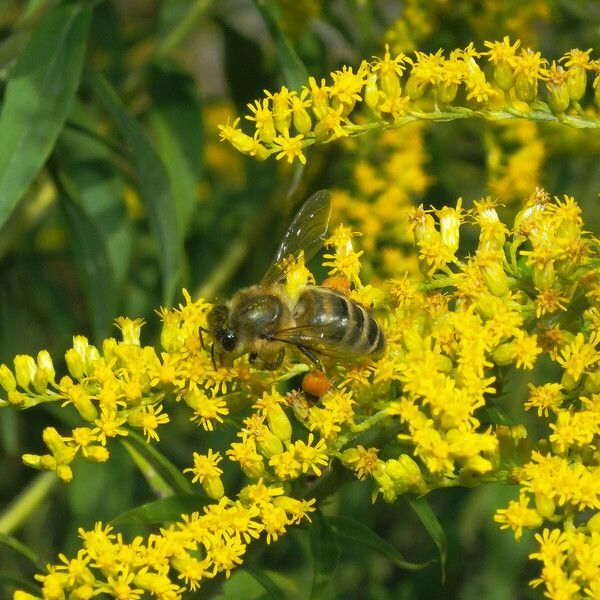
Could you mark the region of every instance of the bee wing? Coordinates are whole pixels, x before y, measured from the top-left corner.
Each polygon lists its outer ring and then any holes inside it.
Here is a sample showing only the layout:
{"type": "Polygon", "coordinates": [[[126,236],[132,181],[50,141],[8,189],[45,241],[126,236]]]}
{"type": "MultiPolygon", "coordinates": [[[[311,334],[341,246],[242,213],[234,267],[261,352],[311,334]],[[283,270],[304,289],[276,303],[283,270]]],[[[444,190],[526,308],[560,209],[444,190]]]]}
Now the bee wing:
{"type": "Polygon", "coordinates": [[[337,327],[333,324],[326,324],[321,326],[299,326],[277,331],[273,338],[274,340],[294,345],[300,348],[305,348],[326,356],[344,359],[358,358],[364,356],[364,348],[359,351],[344,346],[332,339],[332,334],[337,333],[337,327]]]}
{"type": "Polygon", "coordinates": [[[331,208],[330,192],[326,190],[321,190],[309,197],[296,214],[285,233],[271,264],[261,281],[261,285],[268,286],[280,281],[286,276],[286,267],[292,266],[294,261],[298,259],[302,250],[306,261],[313,257],[323,246],[323,240],[327,231],[331,208]]]}

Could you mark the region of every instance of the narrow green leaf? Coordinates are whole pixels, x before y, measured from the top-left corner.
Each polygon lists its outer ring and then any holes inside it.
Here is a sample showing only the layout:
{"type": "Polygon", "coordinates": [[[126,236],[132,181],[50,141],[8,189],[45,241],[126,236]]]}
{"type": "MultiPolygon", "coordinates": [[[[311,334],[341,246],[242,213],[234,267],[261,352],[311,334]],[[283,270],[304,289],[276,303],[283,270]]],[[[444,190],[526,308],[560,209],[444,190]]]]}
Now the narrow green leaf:
{"type": "Polygon", "coordinates": [[[39,586],[36,585],[30,581],[7,574],[3,573],[0,573],[0,584],[2,584],[13,587],[17,590],[22,590],[41,598],[42,596],[42,592],[39,586]]]}
{"type": "Polygon", "coordinates": [[[166,480],[148,457],[131,444],[124,440],[120,442],[127,451],[155,494],[160,497],[169,497],[175,494],[174,488],[166,480]]]}
{"type": "Polygon", "coordinates": [[[44,567],[36,553],[23,543],[11,536],[0,532],[0,544],[9,548],[24,557],[37,568],[44,567]]]}
{"type": "MultiPolygon", "coordinates": [[[[80,279],[83,284],[83,291],[87,301],[89,314],[95,339],[100,340],[110,335],[112,321],[115,317],[116,305],[116,292],[113,272],[108,258],[107,251],[104,241],[94,222],[90,220],[79,204],[67,192],[61,199],[61,204],[66,220],[68,230],[80,279]]],[[[75,192],[73,186],[67,184],[71,192],[75,192]]]]}
{"type": "Polygon", "coordinates": [[[273,13],[273,9],[269,4],[257,0],[256,5],[261,14],[274,41],[277,48],[277,54],[281,63],[287,85],[293,90],[299,91],[303,85],[307,84],[308,76],[308,72],[305,66],[297,54],[294,48],[281,29],[273,13]]]}
{"type": "Polygon", "coordinates": [[[124,199],[124,184],[123,179],[117,167],[110,147],[111,141],[93,135],[100,128],[81,103],[76,103],[69,117],[67,125],[60,138],[57,147],[59,163],[64,169],[76,189],[76,197],[80,204],[81,208],[95,225],[103,240],[114,277],[115,285],[119,286],[125,281],[129,271],[132,242],[132,228],[128,217],[124,199]]]}
{"type": "Polygon", "coordinates": [[[131,153],[131,159],[136,171],[141,198],[148,211],[149,221],[158,245],[159,262],[161,266],[163,285],[163,302],[168,305],[172,303],[180,276],[182,256],[182,242],[177,211],[178,207],[174,200],[167,173],[162,161],[140,124],[128,113],[115,92],[106,80],[96,73],[87,72],[84,79],[91,87],[97,97],[114,120],[131,153]]]}
{"type": "Polygon", "coordinates": [[[193,79],[188,75],[170,63],[156,63],[150,71],[149,90],[153,102],[148,115],[160,154],[169,176],[177,209],[180,231],[186,231],[196,203],[203,141],[200,104],[193,79]]]}
{"type": "Polygon", "coordinates": [[[268,597],[274,600],[286,600],[287,596],[284,592],[268,573],[264,570],[258,569],[245,568],[244,570],[256,580],[263,588],[267,593],[268,597]]]}
{"type": "Polygon", "coordinates": [[[140,523],[151,524],[173,522],[180,520],[182,514],[188,514],[195,511],[199,511],[211,501],[205,497],[194,495],[174,495],[169,497],[156,500],[142,505],[121,514],[112,520],[112,524],[133,523],[140,523]]]}
{"type": "Polygon", "coordinates": [[[89,4],[80,3],[61,6],[47,14],[33,33],[10,75],[0,116],[0,227],[4,224],[32,181],[43,166],[51,151],[69,113],[81,76],[91,12],[89,4]]]}
{"type": "Polygon", "coordinates": [[[128,445],[135,449],[145,460],[148,464],[152,466],[173,491],[169,494],[162,495],[172,495],[176,494],[187,495],[191,495],[194,491],[191,484],[177,467],[165,456],[153,446],[147,443],[145,439],[135,432],[130,430],[127,439],[132,443],[128,445]]]}
{"type": "Polygon", "coordinates": [[[340,541],[349,543],[353,545],[361,545],[372,549],[378,552],[400,568],[408,570],[419,570],[428,566],[432,561],[421,563],[417,563],[409,561],[403,557],[401,553],[391,544],[362,523],[351,518],[340,516],[335,517],[329,517],[329,523],[340,541]]]}
{"type": "Polygon", "coordinates": [[[406,493],[404,496],[411,507],[417,515],[437,547],[439,551],[442,583],[445,579],[445,568],[447,553],[447,542],[445,533],[437,517],[431,508],[425,497],[416,497],[406,493]]]}
{"type": "Polygon", "coordinates": [[[337,537],[327,518],[319,510],[312,515],[312,522],[309,529],[311,553],[313,558],[313,578],[311,592],[310,596],[311,600],[328,597],[325,594],[326,589],[330,582],[337,567],[340,554],[340,550],[337,537]]]}

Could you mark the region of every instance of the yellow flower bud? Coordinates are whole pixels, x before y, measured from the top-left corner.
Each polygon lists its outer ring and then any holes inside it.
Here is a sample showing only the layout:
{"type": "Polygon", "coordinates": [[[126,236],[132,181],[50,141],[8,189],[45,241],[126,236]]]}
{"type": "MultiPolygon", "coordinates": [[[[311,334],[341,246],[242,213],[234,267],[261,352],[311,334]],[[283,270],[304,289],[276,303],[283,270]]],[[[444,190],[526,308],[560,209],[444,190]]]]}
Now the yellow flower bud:
{"type": "Polygon", "coordinates": [[[7,400],[10,404],[14,406],[21,406],[25,403],[26,397],[23,393],[16,390],[12,390],[8,392],[7,400]]]}
{"type": "Polygon", "coordinates": [[[261,430],[261,434],[257,441],[257,448],[265,457],[270,458],[283,452],[284,448],[281,440],[276,436],[266,427],[261,430]]]}
{"type": "Polygon", "coordinates": [[[401,92],[400,80],[398,76],[394,71],[390,70],[386,70],[381,76],[380,82],[382,91],[388,96],[393,97],[400,96],[401,92]]]}
{"type": "Polygon", "coordinates": [[[378,490],[382,493],[384,501],[390,503],[395,501],[397,497],[396,488],[394,482],[390,476],[386,471],[386,464],[382,461],[377,469],[373,472],[373,477],[378,486],[378,490]]]}
{"type": "Polygon", "coordinates": [[[546,86],[548,97],[548,103],[553,112],[558,113],[565,112],[569,106],[571,100],[566,82],[560,83],[553,83],[549,82],[546,82],[546,86]]]}
{"type": "Polygon", "coordinates": [[[451,207],[445,207],[436,212],[437,214],[440,226],[440,233],[443,243],[454,254],[457,250],[460,242],[459,229],[461,224],[460,213],[461,199],[458,200],[457,208],[451,207]]]}
{"type": "Polygon", "coordinates": [[[277,135],[274,121],[271,115],[271,118],[264,119],[256,129],[258,139],[262,142],[267,144],[271,144],[277,135]]]}
{"type": "Polygon", "coordinates": [[[584,387],[586,392],[593,394],[600,393],[600,370],[595,370],[585,376],[584,383],[584,387]]]}
{"type": "Polygon", "coordinates": [[[69,600],[91,600],[96,594],[93,587],[88,584],[83,584],[72,590],[69,595],[69,600]]]}
{"type": "Polygon", "coordinates": [[[348,467],[352,467],[356,464],[360,457],[360,453],[356,447],[351,447],[345,450],[344,450],[341,456],[341,461],[343,465],[348,467]]]}
{"type": "Polygon", "coordinates": [[[117,347],[118,343],[115,338],[111,337],[112,338],[107,338],[103,340],[102,346],[104,359],[108,363],[113,360],[116,356],[115,351],[117,347]]]}
{"type": "Polygon", "coordinates": [[[108,460],[110,455],[108,450],[106,447],[99,445],[90,445],[85,450],[85,456],[89,461],[99,463],[103,463],[108,460]]]}
{"type": "Polygon", "coordinates": [[[10,392],[16,389],[16,381],[14,376],[12,372],[6,364],[2,364],[0,367],[0,385],[6,392],[10,392]]]}
{"type": "Polygon", "coordinates": [[[532,265],[532,277],[535,287],[541,290],[546,290],[552,288],[556,280],[556,273],[554,263],[553,261],[549,261],[544,264],[540,264],[536,263],[532,265]]]}
{"type": "Polygon", "coordinates": [[[221,498],[224,494],[224,487],[220,476],[206,477],[202,482],[202,486],[204,491],[209,498],[217,500],[221,498]]]}
{"type": "Polygon", "coordinates": [[[418,99],[422,97],[425,91],[427,85],[427,81],[422,81],[417,78],[411,74],[408,79],[406,83],[405,90],[406,95],[411,99],[414,100],[418,99]]]}
{"type": "Polygon", "coordinates": [[[475,455],[467,458],[463,463],[463,469],[478,474],[483,474],[488,473],[493,470],[493,466],[491,461],[479,455],[475,455]]]}
{"type": "Polygon", "coordinates": [[[288,90],[286,88],[282,88],[282,92],[273,94],[272,100],[273,106],[272,110],[274,118],[275,129],[284,136],[288,136],[292,118],[292,111],[290,107],[288,90]]]}
{"type": "Polygon", "coordinates": [[[514,84],[514,73],[512,68],[506,61],[502,61],[497,63],[494,67],[493,77],[495,82],[499,88],[506,92],[512,88],[514,84]]]}
{"type": "Polygon", "coordinates": [[[144,323],[143,319],[133,319],[125,317],[120,317],[115,320],[115,322],[121,332],[123,342],[134,345],[139,346],[141,345],[140,337],[141,335],[141,328],[144,323]]]}
{"type": "Polygon", "coordinates": [[[514,87],[517,98],[524,102],[531,103],[536,99],[538,91],[538,84],[537,79],[531,80],[528,76],[523,73],[518,73],[516,77],[514,87]]]}
{"type": "Polygon", "coordinates": [[[439,102],[445,104],[449,104],[453,102],[456,96],[458,89],[458,84],[453,82],[450,83],[446,82],[439,82],[436,86],[437,93],[439,102]]]}
{"type": "Polygon", "coordinates": [[[481,271],[487,288],[495,297],[504,297],[510,291],[509,280],[503,265],[500,261],[494,262],[489,261],[483,266],[481,266],[481,271]]]}
{"type": "Polygon", "coordinates": [[[62,449],[66,445],[62,437],[57,430],[53,427],[46,427],[43,431],[43,441],[53,454],[62,449]]]}
{"type": "Polygon", "coordinates": [[[57,476],[65,483],[70,483],[73,478],[73,473],[71,467],[62,464],[57,466],[56,471],[57,476]]]}
{"type": "Polygon", "coordinates": [[[589,531],[592,532],[600,533],[600,512],[597,512],[588,520],[587,525],[589,531]]]}
{"type": "Polygon", "coordinates": [[[565,371],[561,378],[561,385],[564,390],[570,391],[576,388],[579,382],[579,378],[575,379],[571,374],[565,371]]]}
{"type": "Polygon", "coordinates": [[[73,348],[71,348],[66,351],[65,356],[65,361],[69,372],[74,379],[79,380],[83,379],[85,375],[87,365],[85,359],[73,348]]]}
{"type": "Polygon", "coordinates": [[[41,350],[37,356],[37,360],[38,370],[47,373],[47,381],[54,383],[55,375],[55,370],[51,356],[47,350],[41,350]]]}
{"type": "Polygon", "coordinates": [[[282,407],[278,404],[275,404],[268,409],[266,417],[269,428],[275,436],[285,443],[291,441],[292,430],[292,426],[290,421],[282,407]]]}
{"type": "Polygon", "coordinates": [[[594,80],[593,84],[594,94],[594,101],[596,105],[596,106],[600,108],[600,75],[598,75],[594,80]]]}
{"type": "Polygon", "coordinates": [[[73,404],[81,417],[84,421],[91,422],[95,421],[98,417],[98,412],[90,397],[87,393],[84,388],[79,385],[73,385],[68,391],[68,395],[69,399],[73,404]]]}
{"type": "Polygon", "coordinates": [[[585,95],[587,80],[587,74],[585,69],[579,65],[573,65],[567,69],[567,86],[570,99],[574,101],[578,101],[585,95]]]}
{"type": "Polygon", "coordinates": [[[516,346],[514,342],[506,342],[496,347],[491,356],[492,360],[496,365],[501,366],[505,366],[511,364],[515,361],[517,352],[516,346]]]}
{"type": "Polygon", "coordinates": [[[26,355],[17,355],[14,359],[15,377],[19,386],[24,389],[28,389],[34,378],[37,368],[35,361],[32,356],[26,355]]]}
{"type": "MultiPolygon", "coordinates": [[[[41,456],[33,454],[22,454],[22,461],[25,465],[37,469],[41,469],[40,464],[41,456]]],[[[54,458],[50,456],[54,462],[55,464],[54,458]]]]}
{"type": "Polygon", "coordinates": [[[312,122],[311,118],[306,109],[301,102],[295,102],[293,110],[293,123],[296,130],[300,133],[304,135],[308,134],[312,128],[312,122]]]}
{"type": "Polygon", "coordinates": [[[554,515],[556,506],[554,500],[550,497],[546,495],[538,492],[535,496],[535,501],[536,509],[540,515],[546,519],[550,519],[554,515]]]}
{"type": "Polygon", "coordinates": [[[18,590],[14,592],[13,596],[13,600],[40,600],[40,596],[35,596],[21,590],[18,590]]]}
{"type": "Polygon", "coordinates": [[[264,460],[262,456],[258,455],[255,460],[250,460],[244,461],[244,463],[240,465],[244,473],[247,477],[257,479],[263,476],[265,467],[264,464],[264,460]]]}
{"type": "Polygon", "coordinates": [[[366,83],[364,94],[364,101],[366,105],[373,109],[377,107],[380,99],[380,95],[377,83],[378,78],[376,73],[371,73],[368,77],[366,83]]]}

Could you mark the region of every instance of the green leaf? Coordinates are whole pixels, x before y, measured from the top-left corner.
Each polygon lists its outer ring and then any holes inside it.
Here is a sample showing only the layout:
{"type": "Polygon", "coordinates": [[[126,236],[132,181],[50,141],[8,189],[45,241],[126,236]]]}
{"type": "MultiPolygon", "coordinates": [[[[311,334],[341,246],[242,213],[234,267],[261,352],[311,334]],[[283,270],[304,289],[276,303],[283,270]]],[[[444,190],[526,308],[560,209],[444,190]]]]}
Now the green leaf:
{"type": "Polygon", "coordinates": [[[116,306],[116,294],[114,276],[108,257],[106,247],[103,239],[95,224],[88,217],[71,195],[75,191],[73,186],[65,180],[67,176],[63,173],[61,178],[65,192],[61,199],[61,204],[66,220],[69,238],[73,248],[75,260],[87,302],[89,314],[95,339],[100,340],[110,335],[112,321],[115,316],[116,306]]]}
{"type": "Polygon", "coordinates": [[[179,282],[182,256],[182,240],[179,225],[180,218],[177,213],[178,207],[174,200],[168,176],[164,164],[139,123],[129,115],[115,92],[106,80],[96,73],[87,72],[84,81],[88,83],[117,125],[131,152],[131,159],[136,171],[141,198],[148,211],[149,221],[158,245],[159,262],[161,266],[163,285],[163,302],[169,306],[172,302],[179,282]]]}
{"type": "Polygon", "coordinates": [[[193,494],[193,487],[177,467],[165,456],[154,447],[147,443],[145,439],[135,432],[130,430],[127,439],[122,442],[150,484],[159,496],[171,496],[176,494],[187,495],[193,494]]]}
{"type": "Polygon", "coordinates": [[[175,495],[147,503],[123,513],[112,520],[112,524],[133,523],[139,523],[152,524],[170,522],[174,522],[180,520],[182,514],[188,514],[195,511],[199,511],[211,501],[205,497],[187,494],[185,495],[175,495]]]}
{"type": "Polygon", "coordinates": [[[62,6],[52,11],[42,20],[19,57],[7,85],[5,97],[0,116],[0,227],[4,224],[32,181],[46,162],[68,115],[80,80],[91,13],[91,7],[82,3],[62,6]]]}
{"type": "Polygon", "coordinates": [[[268,597],[274,600],[286,600],[286,595],[281,588],[265,570],[259,569],[245,568],[244,570],[256,580],[263,588],[268,595],[268,597]]]}
{"type": "Polygon", "coordinates": [[[42,594],[41,588],[33,583],[24,579],[7,574],[3,573],[0,573],[0,583],[9,586],[16,588],[14,589],[22,590],[41,598],[42,594]]]}
{"type": "Polygon", "coordinates": [[[416,497],[405,493],[404,497],[417,515],[437,547],[439,551],[442,583],[445,579],[445,568],[447,553],[447,542],[445,533],[440,523],[425,497],[416,497]]]}
{"type": "Polygon", "coordinates": [[[24,557],[37,568],[43,568],[43,564],[36,553],[23,543],[11,536],[0,532],[0,544],[9,548],[24,557]]]}
{"type": "Polygon", "coordinates": [[[340,541],[349,543],[352,545],[361,545],[372,549],[378,552],[400,568],[408,570],[419,570],[428,566],[432,561],[421,563],[415,563],[407,560],[402,555],[394,546],[371,530],[371,529],[362,523],[351,518],[340,516],[335,517],[329,517],[329,523],[340,541]]]}
{"type": "Polygon", "coordinates": [[[256,5],[261,14],[274,41],[277,48],[277,55],[281,63],[287,85],[293,90],[299,91],[303,85],[307,84],[308,78],[308,73],[305,66],[297,54],[294,48],[281,29],[273,13],[273,9],[270,4],[257,0],[256,5]]]}
{"type": "Polygon", "coordinates": [[[180,231],[186,232],[196,203],[203,142],[203,135],[201,123],[201,108],[193,79],[170,63],[156,63],[150,71],[149,91],[153,102],[149,111],[149,120],[153,130],[160,155],[164,163],[170,179],[177,210],[180,231]]]}
{"type": "Polygon", "coordinates": [[[175,494],[174,488],[162,475],[151,460],[137,448],[126,441],[121,439],[121,443],[127,451],[155,494],[160,497],[169,497],[175,494]]]}
{"type": "Polygon", "coordinates": [[[337,567],[340,554],[340,550],[337,537],[327,518],[319,510],[312,515],[313,521],[309,527],[311,552],[313,559],[313,576],[312,587],[310,596],[311,600],[328,597],[325,594],[326,589],[330,582],[337,567]]]}
{"type": "Polygon", "coordinates": [[[124,181],[115,163],[111,146],[113,142],[96,136],[94,132],[100,128],[81,103],[76,103],[57,146],[58,161],[64,168],[76,189],[76,196],[82,209],[95,225],[103,240],[116,285],[120,285],[125,281],[129,271],[132,242],[132,227],[129,221],[124,200],[124,181]]]}

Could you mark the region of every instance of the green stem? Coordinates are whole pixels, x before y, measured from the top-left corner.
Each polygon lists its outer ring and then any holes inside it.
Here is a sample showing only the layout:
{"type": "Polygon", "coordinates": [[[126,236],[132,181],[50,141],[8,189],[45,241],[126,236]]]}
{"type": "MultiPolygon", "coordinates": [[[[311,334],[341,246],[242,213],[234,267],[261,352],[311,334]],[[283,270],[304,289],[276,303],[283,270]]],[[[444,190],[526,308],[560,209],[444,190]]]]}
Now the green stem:
{"type": "Polygon", "coordinates": [[[385,408],[369,417],[360,423],[354,426],[351,431],[347,434],[339,436],[336,445],[336,449],[341,449],[360,434],[374,427],[379,423],[389,418],[389,414],[385,408]]]}
{"type": "Polygon", "coordinates": [[[176,48],[182,44],[191,32],[195,29],[197,24],[211,5],[213,0],[196,0],[190,7],[186,14],[180,20],[176,26],[172,29],[160,45],[157,50],[156,54],[159,58],[163,58],[171,54],[176,48]]]}
{"type": "Polygon", "coordinates": [[[37,475],[34,479],[8,506],[0,517],[0,533],[6,534],[10,534],[18,528],[41,503],[51,491],[59,481],[55,473],[51,472],[45,472],[37,475]]]}

